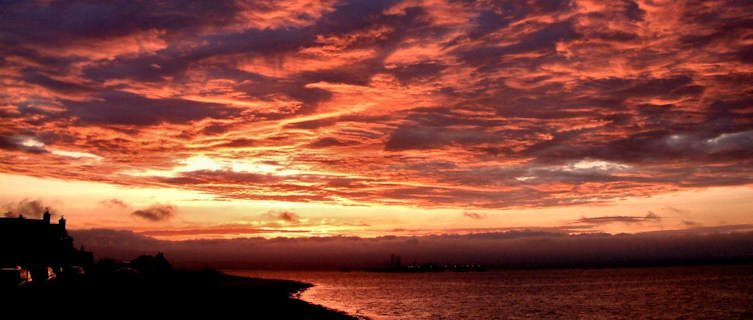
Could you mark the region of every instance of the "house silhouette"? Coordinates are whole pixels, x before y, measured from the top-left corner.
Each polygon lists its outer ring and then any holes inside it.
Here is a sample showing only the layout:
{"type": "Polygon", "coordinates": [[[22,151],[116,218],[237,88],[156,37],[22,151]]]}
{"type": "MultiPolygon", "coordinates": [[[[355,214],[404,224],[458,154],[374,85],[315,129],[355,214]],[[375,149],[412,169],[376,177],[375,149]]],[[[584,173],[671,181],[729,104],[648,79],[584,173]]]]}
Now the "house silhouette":
{"type": "Polygon", "coordinates": [[[48,209],[43,215],[42,219],[29,219],[22,216],[0,218],[0,262],[0,266],[28,266],[41,265],[59,267],[75,265],[80,266],[90,265],[93,261],[93,253],[82,250],[77,250],[73,245],[73,240],[68,234],[66,228],[66,221],[62,215],[56,224],[51,222],[51,215],[48,209]]]}

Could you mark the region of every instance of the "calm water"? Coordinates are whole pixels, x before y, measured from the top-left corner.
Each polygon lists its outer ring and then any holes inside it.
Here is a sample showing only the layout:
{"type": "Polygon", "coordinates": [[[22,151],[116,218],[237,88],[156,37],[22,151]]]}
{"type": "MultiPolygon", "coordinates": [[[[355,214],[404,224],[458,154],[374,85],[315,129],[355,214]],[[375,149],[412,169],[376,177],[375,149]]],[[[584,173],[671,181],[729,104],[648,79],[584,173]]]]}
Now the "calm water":
{"type": "Polygon", "coordinates": [[[665,268],[562,270],[415,273],[397,273],[231,270],[226,273],[242,276],[293,280],[311,283],[315,286],[303,292],[300,298],[306,301],[346,312],[352,315],[374,319],[612,319],[753,319],[753,266],[726,266],[722,267],[671,267],[665,268]]]}

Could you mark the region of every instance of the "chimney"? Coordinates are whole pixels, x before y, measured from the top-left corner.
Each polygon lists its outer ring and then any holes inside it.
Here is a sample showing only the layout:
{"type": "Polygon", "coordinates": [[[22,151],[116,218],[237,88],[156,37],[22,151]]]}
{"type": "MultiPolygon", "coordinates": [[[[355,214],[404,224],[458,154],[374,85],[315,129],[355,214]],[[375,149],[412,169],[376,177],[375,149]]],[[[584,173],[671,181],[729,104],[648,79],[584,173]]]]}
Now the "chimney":
{"type": "Polygon", "coordinates": [[[50,213],[48,208],[43,215],[43,221],[48,224],[50,223],[51,217],[50,213]]]}

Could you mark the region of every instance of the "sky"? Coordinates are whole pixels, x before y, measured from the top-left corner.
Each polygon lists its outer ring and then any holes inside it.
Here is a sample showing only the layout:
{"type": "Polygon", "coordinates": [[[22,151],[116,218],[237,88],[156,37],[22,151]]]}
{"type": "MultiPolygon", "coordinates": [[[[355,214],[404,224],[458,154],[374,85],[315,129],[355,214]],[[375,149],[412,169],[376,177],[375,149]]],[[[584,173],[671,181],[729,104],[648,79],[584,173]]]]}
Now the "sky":
{"type": "Polygon", "coordinates": [[[262,237],[401,237],[541,231],[559,234],[668,232],[675,230],[750,230],[753,218],[753,5],[748,1],[445,1],[298,1],[2,1],[0,14],[0,215],[39,217],[45,208],[68,220],[69,229],[110,232],[157,241],[262,237]]]}

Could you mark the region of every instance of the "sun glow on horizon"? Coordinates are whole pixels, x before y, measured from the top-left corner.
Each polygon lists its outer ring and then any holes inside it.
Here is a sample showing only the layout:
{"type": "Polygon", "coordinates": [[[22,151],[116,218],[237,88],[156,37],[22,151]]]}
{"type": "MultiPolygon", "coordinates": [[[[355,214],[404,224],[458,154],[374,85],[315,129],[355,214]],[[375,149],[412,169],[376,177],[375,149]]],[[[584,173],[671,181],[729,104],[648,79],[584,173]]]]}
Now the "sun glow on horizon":
{"type": "Polygon", "coordinates": [[[638,197],[587,205],[495,210],[460,210],[448,208],[421,208],[408,206],[378,205],[345,207],[334,205],[291,202],[219,199],[210,195],[176,189],[156,188],[136,188],[98,183],[46,179],[0,174],[1,187],[6,189],[15,184],[25,187],[3,194],[0,201],[7,204],[24,197],[32,190],[51,190],[37,198],[53,205],[61,214],[65,214],[72,229],[110,228],[130,230],[151,237],[164,240],[225,239],[244,237],[310,237],[355,236],[369,238],[391,235],[410,236],[496,232],[515,230],[545,230],[569,233],[607,232],[611,233],[655,231],[733,224],[753,224],[748,208],[753,204],[753,188],[745,187],[701,189],[671,193],[650,197],[638,197]],[[129,214],[136,209],[146,207],[155,203],[171,203],[177,206],[179,218],[152,225],[138,225],[139,218],[129,214]],[[589,217],[628,217],[623,221],[616,220],[590,224],[589,217]],[[126,207],[108,206],[107,199],[117,198],[130,205],[126,207]],[[727,212],[724,220],[718,218],[718,211],[727,212]],[[649,212],[658,218],[645,219],[649,212]]]}

